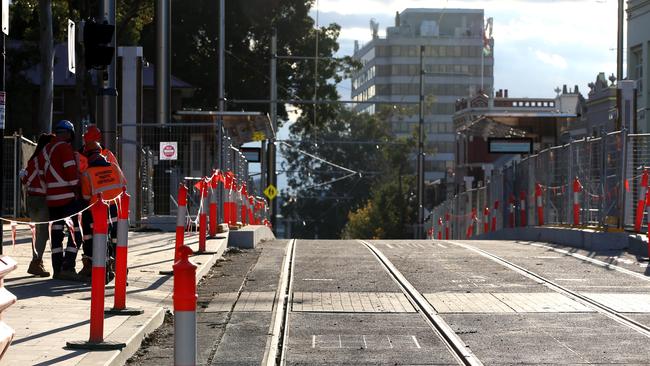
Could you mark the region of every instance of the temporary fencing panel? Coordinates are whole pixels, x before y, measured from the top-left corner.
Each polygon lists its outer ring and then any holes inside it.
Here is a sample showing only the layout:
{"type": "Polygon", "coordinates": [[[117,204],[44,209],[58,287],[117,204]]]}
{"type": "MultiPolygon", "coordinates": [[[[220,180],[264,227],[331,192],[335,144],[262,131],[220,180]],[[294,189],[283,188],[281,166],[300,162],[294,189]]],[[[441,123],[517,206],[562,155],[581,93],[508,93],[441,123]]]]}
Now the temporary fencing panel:
{"type": "Polygon", "coordinates": [[[20,135],[15,134],[11,136],[4,136],[3,157],[2,165],[5,169],[2,176],[3,184],[3,191],[0,192],[3,196],[3,206],[0,211],[1,216],[16,218],[25,216],[25,191],[22,186],[20,181],[19,172],[27,166],[27,162],[33,153],[35,149],[36,144],[20,135]]]}
{"type": "MultiPolygon", "coordinates": [[[[444,202],[433,210],[435,220],[445,211],[450,210],[453,238],[465,238],[470,225],[473,208],[479,210],[478,220],[483,221],[483,210],[486,206],[497,215],[497,229],[511,227],[511,208],[514,204],[514,226],[521,226],[523,221],[528,225],[535,225],[539,222],[536,207],[535,187],[538,183],[541,187],[541,202],[545,225],[576,225],[573,208],[577,208],[577,224],[593,227],[622,227],[633,230],[639,197],[642,191],[640,186],[644,168],[650,168],[650,134],[626,135],[622,131],[605,134],[596,138],[586,138],[540,151],[537,155],[531,155],[519,161],[513,161],[500,168],[493,170],[487,186],[462,192],[444,202]],[[574,192],[576,177],[580,189],[574,192]],[[497,199],[500,203],[498,209],[494,209],[497,199]]],[[[644,210],[641,232],[647,232],[648,213],[644,210]]],[[[484,231],[483,225],[475,225],[472,234],[484,231]]]]}

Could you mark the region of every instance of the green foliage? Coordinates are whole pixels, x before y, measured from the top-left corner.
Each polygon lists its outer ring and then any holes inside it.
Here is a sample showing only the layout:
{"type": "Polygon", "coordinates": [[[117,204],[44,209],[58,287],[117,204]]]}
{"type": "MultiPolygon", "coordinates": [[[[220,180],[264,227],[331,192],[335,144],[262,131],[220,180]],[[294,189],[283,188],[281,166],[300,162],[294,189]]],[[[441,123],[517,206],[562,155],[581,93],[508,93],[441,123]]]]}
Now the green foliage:
{"type": "MultiPolygon", "coordinates": [[[[319,38],[318,54],[321,58],[318,69],[318,98],[337,99],[335,84],[354,65],[349,58],[331,59],[338,48],[337,39],[341,28],[335,24],[322,27],[318,33],[314,27],[314,20],[308,15],[313,1],[295,0],[242,0],[226,2],[226,40],[225,84],[226,100],[244,99],[269,100],[270,48],[273,27],[277,29],[278,56],[315,56],[315,37],[319,38]]],[[[198,88],[192,99],[184,103],[188,107],[207,109],[216,109],[218,102],[218,0],[192,0],[192,6],[188,6],[186,1],[172,0],[172,74],[198,88]]],[[[279,99],[311,99],[314,93],[314,60],[278,59],[277,67],[278,95],[279,99]]],[[[145,57],[155,63],[155,24],[144,26],[142,35],[145,57]]],[[[228,103],[228,110],[252,110],[268,112],[269,104],[242,104],[228,103]]],[[[287,116],[283,104],[278,104],[280,116],[287,116]]]]}
{"type": "MultiPolygon", "coordinates": [[[[412,140],[397,140],[393,138],[385,119],[365,114],[358,114],[339,106],[333,106],[332,113],[335,117],[324,120],[323,116],[319,117],[322,126],[312,129],[305,129],[291,136],[297,140],[292,146],[349,169],[359,172],[359,175],[327,184],[336,179],[341,178],[350,173],[331,166],[303,154],[296,149],[284,147],[281,152],[286,159],[283,169],[287,171],[287,179],[290,190],[283,192],[283,200],[282,215],[298,221],[292,228],[292,234],[297,237],[339,238],[344,227],[349,219],[349,213],[365,206],[373,187],[383,182],[400,181],[398,177],[412,171],[407,164],[407,157],[413,146],[412,140]]],[[[365,232],[366,237],[384,235],[380,231],[365,232]]],[[[410,189],[403,188],[405,193],[410,189]]]]}

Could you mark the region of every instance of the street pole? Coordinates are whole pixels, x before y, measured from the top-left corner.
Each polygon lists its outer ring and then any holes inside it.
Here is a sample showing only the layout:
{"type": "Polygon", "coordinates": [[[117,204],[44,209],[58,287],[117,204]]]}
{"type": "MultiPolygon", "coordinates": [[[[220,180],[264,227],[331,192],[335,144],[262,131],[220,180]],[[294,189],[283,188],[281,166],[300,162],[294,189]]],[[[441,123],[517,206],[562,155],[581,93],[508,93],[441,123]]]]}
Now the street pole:
{"type": "MultiPolygon", "coordinates": [[[[271,40],[270,84],[270,117],[273,130],[277,133],[277,74],[277,30],[274,28],[271,40]]],[[[276,161],[276,153],[275,138],[273,138],[269,141],[268,148],[268,157],[267,161],[268,177],[267,181],[270,186],[272,184],[277,190],[276,161]]],[[[276,228],[277,220],[277,201],[275,198],[269,202],[271,211],[271,224],[273,228],[276,228]]]]}
{"type": "MultiPolygon", "coordinates": [[[[116,30],[110,44],[113,48],[113,52],[112,61],[105,71],[100,71],[101,77],[101,87],[99,93],[101,100],[102,111],[101,116],[101,123],[100,127],[102,131],[103,143],[105,147],[112,151],[115,151],[117,134],[117,100],[116,77],[116,39],[117,33],[116,30]]],[[[116,11],[115,0],[102,0],[100,3],[100,18],[109,24],[116,25],[116,11]]]]}
{"type": "MultiPolygon", "coordinates": [[[[225,98],[224,94],[225,78],[225,0],[219,0],[219,27],[218,70],[218,109],[221,113],[225,111],[225,98]]],[[[219,115],[217,121],[217,163],[219,170],[224,171],[224,161],[223,156],[225,152],[224,143],[223,116],[219,115]]],[[[223,202],[224,198],[223,194],[223,190],[218,190],[218,207],[223,207],[223,202]]],[[[218,221],[223,223],[223,210],[218,210],[218,221]]]]}
{"type": "Polygon", "coordinates": [[[156,67],[155,71],[156,93],[156,119],[159,124],[165,124],[170,122],[169,116],[170,110],[169,106],[170,102],[170,0],[157,0],[156,15],[156,67]]]}
{"type": "MultiPolygon", "coordinates": [[[[5,33],[0,30],[0,56],[1,60],[0,71],[0,84],[3,93],[6,91],[5,86],[5,33]]],[[[6,116],[3,110],[0,122],[0,167],[5,168],[4,163],[4,127],[6,116]]],[[[3,200],[4,196],[4,177],[0,177],[0,217],[2,217],[4,213],[4,204],[3,200]]],[[[3,255],[3,244],[4,226],[4,222],[0,219],[0,255],[3,255]]],[[[6,93],[4,102],[6,106],[6,93]]]]}
{"type": "Polygon", "coordinates": [[[417,168],[417,186],[418,208],[418,218],[415,238],[419,240],[422,236],[422,232],[424,216],[423,197],[424,173],[424,153],[423,149],[424,129],[424,74],[425,72],[423,63],[424,51],[424,46],[420,45],[420,77],[419,86],[420,86],[419,105],[418,143],[417,168]]]}
{"type": "Polygon", "coordinates": [[[618,81],[623,80],[623,71],[624,37],[623,27],[624,21],[624,0],[618,0],[618,11],[617,34],[617,74],[616,76],[618,81]]]}

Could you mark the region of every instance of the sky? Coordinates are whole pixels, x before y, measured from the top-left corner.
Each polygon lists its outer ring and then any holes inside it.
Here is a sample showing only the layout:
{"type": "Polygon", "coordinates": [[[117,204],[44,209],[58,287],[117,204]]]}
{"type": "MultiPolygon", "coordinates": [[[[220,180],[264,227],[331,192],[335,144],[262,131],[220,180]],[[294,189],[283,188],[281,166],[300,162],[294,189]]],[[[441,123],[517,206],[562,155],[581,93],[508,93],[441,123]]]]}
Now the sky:
{"type": "MultiPolygon", "coordinates": [[[[577,84],[584,96],[588,90],[588,83],[594,81],[598,72],[605,72],[607,76],[616,72],[616,28],[617,0],[388,0],[315,0],[311,14],[321,26],[334,22],[341,25],[339,56],[352,55],[354,40],[358,40],[362,44],[372,39],[368,21],[373,17],[379,24],[379,35],[384,38],[386,27],[394,24],[395,12],[410,8],[463,8],[484,9],[485,18],[492,17],[494,21],[493,35],[495,44],[495,57],[494,83],[495,89],[508,89],[511,97],[553,97],[555,88],[567,84],[571,89],[577,84]]],[[[350,80],[346,80],[339,89],[342,99],[350,99],[350,80]]]]}
{"type": "MultiPolygon", "coordinates": [[[[598,73],[603,72],[608,76],[616,71],[616,28],[617,0],[393,0],[315,0],[311,15],[321,26],[336,22],[342,29],[339,39],[340,49],[337,56],[352,55],[355,39],[362,44],[372,39],[368,21],[375,19],[379,24],[379,36],[385,37],[386,27],[394,24],[395,12],[410,8],[463,8],[484,9],[485,18],[493,17],[493,30],[495,59],[494,80],[495,90],[508,88],[510,97],[555,97],[554,89],[565,84],[572,90],[576,84],[585,97],[589,89],[587,85],[595,80],[598,73]]],[[[350,80],[344,80],[337,89],[342,99],[350,99],[350,80]]],[[[278,132],[281,139],[289,137],[288,128],[290,122],[278,132]]],[[[281,174],[278,178],[279,188],[286,189],[286,178],[281,174]]],[[[290,115],[290,120],[295,120],[296,115],[290,115]]]]}

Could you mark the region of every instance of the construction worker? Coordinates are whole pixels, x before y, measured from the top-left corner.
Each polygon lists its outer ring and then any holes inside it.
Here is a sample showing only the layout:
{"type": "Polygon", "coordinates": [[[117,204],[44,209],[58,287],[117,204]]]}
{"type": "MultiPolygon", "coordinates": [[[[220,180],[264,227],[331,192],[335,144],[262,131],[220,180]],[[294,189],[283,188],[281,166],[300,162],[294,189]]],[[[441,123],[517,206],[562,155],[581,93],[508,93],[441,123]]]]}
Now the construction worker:
{"type": "MultiPolygon", "coordinates": [[[[89,125],[83,135],[84,146],[92,142],[100,143],[100,152],[106,159],[110,163],[115,163],[119,166],[117,159],[113,153],[109,149],[101,147],[101,141],[102,137],[101,132],[96,125],[89,125]]],[[[84,172],[88,165],[87,157],[83,154],[84,148],[83,146],[80,153],[82,153],[79,157],[79,168],[80,172],[84,172]]]]}
{"type": "Polygon", "coordinates": [[[70,121],[62,120],[56,124],[54,131],[56,136],[43,150],[41,155],[43,159],[43,177],[46,187],[46,202],[51,220],[55,220],[51,227],[51,238],[53,273],[53,278],[58,279],[80,281],[85,280],[75,272],[75,262],[78,248],[76,243],[81,243],[82,238],[80,234],[79,225],[77,214],[82,208],[82,203],[80,199],[79,174],[73,149],[71,144],[74,138],[74,126],[70,121]],[[68,230],[68,239],[65,254],[63,250],[64,229],[68,230]]]}
{"type": "Polygon", "coordinates": [[[39,138],[34,152],[28,161],[26,168],[21,171],[20,175],[21,181],[26,186],[26,205],[28,214],[32,222],[42,222],[35,226],[34,239],[32,250],[33,257],[26,272],[39,277],[49,277],[50,273],[46,271],[42,260],[48,237],[48,226],[49,214],[48,207],[46,203],[46,186],[43,175],[43,161],[41,154],[46,145],[55,137],[51,134],[41,134],[39,138]]]}
{"type": "MultiPolygon", "coordinates": [[[[94,141],[90,141],[84,145],[84,155],[87,159],[88,163],[87,169],[81,175],[81,185],[82,195],[89,205],[93,204],[99,199],[97,194],[101,194],[102,199],[106,201],[115,200],[122,192],[126,185],[126,181],[121,170],[116,163],[107,161],[98,142],[94,141]]],[[[83,215],[84,235],[84,257],[82,261],[84,265],[83,269],[78,274],[89,277],[92,273],[92,215],[87,211],[83,215]]],[[[115,255],[115,247],[117,232],[117,220],[113,220],[109,219],[111,242],[108,248],[107,282],[111,280],[113,276],[113,267],[115,255]]],[[[116,202],[109,202],[110,217],[116,217],[118,211],[116,202]]]]}
{"type": "MultiPolygon", "coordinates": [[[[119,164],[114,154],[108,149],[101,146],[102,135],[100,130],[96,125],[92,124],[87,126],[86,131],[83,135],[84,146],[81,148],[77,157],[79,164],[79,170],[82,175],[88,166],[88,158],[84,151],[86,145],[90,144],[94,147],[96,143],[100,145],[100,154],[110,163],[115,163],[119,169],[119,164]]],[[[90,273],[90,267],[87,267],[91,254],[86,253],[86,249],[92,250],[92,244],[88,245],[83,245],[84,255],[82,259],[84,266],[82,270],[82,274],[90,273]]],[[[111,209],[109,212],[110,217],[109,221],[114,223],[117,222],[117,209],[111,209]]],[[[111,242],[114,247],[117,241],[116,235],[111,235],[111,242]]],[[[87,237],[93,233],[89,231],[84,230],[85,235],[84,244],[87,240],[87,237]]],[[[84,216],[83,221],[91,220],[90,214],[89,212],[84,216]]],[[[113,229],[114,224],[111,228],[113,229]]]]}

